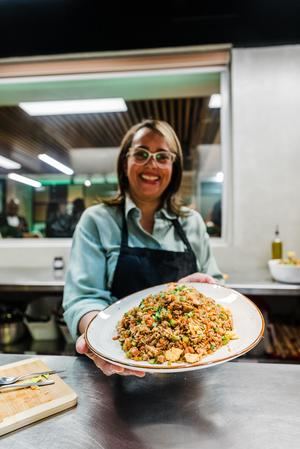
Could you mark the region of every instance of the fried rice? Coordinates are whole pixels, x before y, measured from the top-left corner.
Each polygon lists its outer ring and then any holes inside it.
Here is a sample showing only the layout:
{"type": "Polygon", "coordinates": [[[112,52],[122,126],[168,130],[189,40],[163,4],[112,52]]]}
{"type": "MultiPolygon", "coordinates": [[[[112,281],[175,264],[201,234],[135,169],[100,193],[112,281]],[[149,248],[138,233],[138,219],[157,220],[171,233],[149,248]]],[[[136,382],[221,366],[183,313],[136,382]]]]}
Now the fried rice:
{"type": "Polygon", "coordinates": [[[117,326],[117,335],[113,339],[119,341],[128,358],[138,361],[146,361],[153,364],[161,364],[166,362],[170,365],[174,362],[196,363],[209,354],[214,352],[221,347],[228,344],[230,340],[236,338],[233,332],[233,324],[232,315],[230,311],[192,287],[181,284],[171,283],[167,290],[154,294],[149,295],[142,300],[138,306],[133,308],[124,314],[117,326]]]}

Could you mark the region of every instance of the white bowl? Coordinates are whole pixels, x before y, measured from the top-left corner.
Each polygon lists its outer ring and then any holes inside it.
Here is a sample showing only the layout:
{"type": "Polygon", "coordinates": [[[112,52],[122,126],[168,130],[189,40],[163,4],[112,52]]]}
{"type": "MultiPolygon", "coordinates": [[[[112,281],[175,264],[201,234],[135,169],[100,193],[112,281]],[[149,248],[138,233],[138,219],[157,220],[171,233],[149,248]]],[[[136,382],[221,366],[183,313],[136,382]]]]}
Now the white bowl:
{"type": "Polygon", "coordinates": [[[280,263],[280,259],[274,259],[268,261],[268,265],[272,276],[274,280],[285,283],[300,284],[300,266],[291,265],[285,264],[280,263]]]}

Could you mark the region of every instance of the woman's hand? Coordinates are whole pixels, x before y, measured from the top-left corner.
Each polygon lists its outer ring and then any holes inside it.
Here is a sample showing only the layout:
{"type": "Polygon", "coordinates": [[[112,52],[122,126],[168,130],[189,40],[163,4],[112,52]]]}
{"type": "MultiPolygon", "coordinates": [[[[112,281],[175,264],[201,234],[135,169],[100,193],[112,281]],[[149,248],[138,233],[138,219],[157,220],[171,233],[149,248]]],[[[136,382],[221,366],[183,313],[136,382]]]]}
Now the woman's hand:
{"type": "Polygon", "coordinates": [[[83,334],[76,340],[76,349],[79,354],[84,354],[90,358],[95,364],[105,375],[109,376],[113,374],[117,374],[126,376],[129,375],[133,375],[139,377],[144,377],[145,373],[143,372],[130,370],[116,365],[111,364],[107,362],[100,357],[93,353],[89,350],[85,339],[83,334]]]}
{"type": "Polygon", "coordinates": [[[176,282],[181,283],[195,282],[204,283],[215,284],[216,282],[216,280],[212,277],[210,275],[198,272],[197,272],[180,279],[176,282]]]}

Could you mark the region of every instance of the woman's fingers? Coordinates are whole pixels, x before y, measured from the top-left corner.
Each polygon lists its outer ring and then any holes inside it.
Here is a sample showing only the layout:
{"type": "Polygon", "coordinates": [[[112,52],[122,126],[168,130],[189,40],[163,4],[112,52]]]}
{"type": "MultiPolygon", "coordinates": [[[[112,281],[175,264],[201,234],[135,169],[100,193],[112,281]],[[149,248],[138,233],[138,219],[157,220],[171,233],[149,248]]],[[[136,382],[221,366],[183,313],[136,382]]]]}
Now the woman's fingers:
{"type": "Polygon", "coordinates": [[[123,375],[124,376],[133,375],[139,377],[144,377],[145,373],[131,370],[123,368],[123,367],[109,363],[104,360],[100,357],[88,351],[87,356],[93,360],[95,364],[105,375],[109,376],[115,374],[123,375]]]}
{"type": "Polygon", "coordinates": [[[80,354],[86,354],[88,351],[88,347],[85,339],[83,334],[79,336],[76,342],[76,351],[80,354]]]}
{"type": "Polygon", "coordinates": [[[117,374],[126,376],[129,375],[133,375],[139,377],[144,377],[145,373],[137,371],[126,369],[122,367],[107,362],[97,355],[90,351],[87,344],[83,334],[76,340],[76,351],[81,354],[84,354],[90,358],[95,364],[105,375],[109,376],[113,374],[117,374]]]}
{"type": "Polygon", "coordinates": [[[197,272],[180,279],[180,280],[177,281],[178,283],[193,282],[205,283],[214,284],[216,283],[216,280],[208,274],[200,273],[197,272]]]}

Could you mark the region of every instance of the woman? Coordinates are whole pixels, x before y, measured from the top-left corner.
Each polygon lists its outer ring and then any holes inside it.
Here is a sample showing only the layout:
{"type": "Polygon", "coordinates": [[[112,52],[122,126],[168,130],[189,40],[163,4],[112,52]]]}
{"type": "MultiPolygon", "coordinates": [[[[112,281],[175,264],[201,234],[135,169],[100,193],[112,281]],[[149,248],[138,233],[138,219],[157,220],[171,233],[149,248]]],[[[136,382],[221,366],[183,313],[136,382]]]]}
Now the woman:
{"type": "Polygon", "coordinates": [[[107,375],[117,373],[125,375],[132,374],[139,376],[144,375],[109,364],[99,357],[88,352],[86,343],[82,335],[93,317],[101,310],[116,300],[142,289],[171,281],[198,282],[214,283],[216,279],[222,279],[211,252],[204,222],[197,212],[180,206],[176,195],[180,187],[182,175],[182,150],[174,130],[165,122],[153,120],[146,120],[130,128],[123,139],[117,165],[120,192],[116,198],[103,204],[91,207],[84,212],[77,226],[74,236],[71,259],[64,294],[65,319],[73,336],[77,339],[76,348],[79,353],[84,353],[94,360],[95,364],[107,375]]]}

